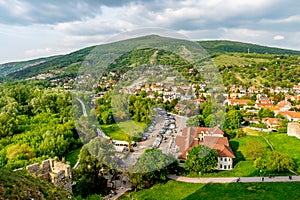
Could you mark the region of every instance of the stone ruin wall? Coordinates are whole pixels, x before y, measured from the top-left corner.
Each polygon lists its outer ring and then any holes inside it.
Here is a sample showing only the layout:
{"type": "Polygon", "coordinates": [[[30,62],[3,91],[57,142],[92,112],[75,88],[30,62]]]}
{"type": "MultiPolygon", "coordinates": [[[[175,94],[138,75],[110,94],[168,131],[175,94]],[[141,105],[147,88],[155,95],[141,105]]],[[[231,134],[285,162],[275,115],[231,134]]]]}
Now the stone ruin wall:
{"type": "Polygon", "coordinates": [[[287,132],[288,135],[290,136],[294,136],[298,138],[299,140],[300,138],[300,124],[296,122],[291,122],[293,123],[288,123],[287,132]]]}
{"type": "Polygon", "coordinates": [[[53,184],[58,187],[62,188],[70,192],[72,192],[72,187],[71,170],[70,165],[65,164],[61,162],[57,162],[53,159],[49,159],[42,162],[42,164],[37,163],[27,166],[26,169],[31,174],[36,176],[36,177],[53,184]]]}

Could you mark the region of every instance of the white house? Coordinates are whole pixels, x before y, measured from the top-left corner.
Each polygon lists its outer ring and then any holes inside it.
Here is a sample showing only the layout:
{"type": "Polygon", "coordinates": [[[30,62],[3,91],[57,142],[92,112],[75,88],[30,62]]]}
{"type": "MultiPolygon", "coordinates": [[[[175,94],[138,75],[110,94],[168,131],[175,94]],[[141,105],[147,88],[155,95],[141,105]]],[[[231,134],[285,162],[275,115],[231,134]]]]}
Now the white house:
{"type": "Polygon", "coordinates": [[[204,145],[209,147],[212,149],[217,151],[218,163],[217,170],[229,170],[233,169],[233,159],[235,156],[229,144],[227,137],[223,137],[223,131],[217,127],[213,128],[197,127],[191,127],[183,129],[181,136],[176,136],[175,143],[177,151],[176,157],[179,159],[187,159],[188,151],[193,147],[200,145],[204,145]]]}

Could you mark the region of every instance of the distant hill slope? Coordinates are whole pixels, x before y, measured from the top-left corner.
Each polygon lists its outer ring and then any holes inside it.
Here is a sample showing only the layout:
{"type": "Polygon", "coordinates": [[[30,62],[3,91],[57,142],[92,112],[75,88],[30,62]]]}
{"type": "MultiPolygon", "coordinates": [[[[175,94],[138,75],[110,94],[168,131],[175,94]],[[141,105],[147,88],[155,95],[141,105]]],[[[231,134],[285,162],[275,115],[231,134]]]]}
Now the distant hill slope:
{"type": "MultiPolygon", "coordinates": [[[[9,63],[0,65],[0,77],[2,76],[12,79],[24,79],[28,78],[44,73],[53,73],[58,72],[54,77],[74,77],[77,75],[77,71],[80,67],[85,58],[95,47],[89,47],[64,55],[56,56],[28,61],[20,62],[9,63]]],[[[264,53],[273,54],[281,54],[300,55],[300,51],[289,50],[269,47],[252,44],[244,43],[240,42],[226,41],[218,40],[220,41],[199,41],[200,45],[206,50],[213,56],[220,55],[226,53],[244,53],[248,52],[248,47],[251,53],[266,54],[264,53]]],[[[160,37],[151,35],[152,36],[144,36],[149,38],[154,37],[160,37]]]]}
{"type": "Polygon", "coordinates": [[[249,47],[250,53],[265,54],[265,53],[272,54],[283,54],[296,55],[300,55],[300,51],[285,49],[270,47],[253,44],[240,42],[221,40],[214,40],[210,41],[199,41],[200,45],[210,53],[247,53],[249,47]]]}
{"type": "MultiPolygon", "coordinates": [[[[30,67],[25,68],[21,70],[17,70],[11,73],[7,73],[7,77],[15,79],[18,79],[29,78],[38,74],[45,73],[47,73],[52,70],[52,71],[59,70],[63,71],[64,75],[67,76],[76,76],[78,70],[82,62],[94,47],[89,47],[71,53],[69,54],[58,56],[53,57],[53,58],[32,66],[30,67]]],[[[1,75],[1,70],[0,72],[0,77],[1,75]]]]}
{"type": "Polygon", "coordinates": [[[59,56],[50,56],[52,57],[41,58],[25,61],[16,62],[12,62],[3,64],[0,64],[0,75],[5,76],[12,73],[32,67],[36,65],[42,64],[43,63],[48,62],[56,58],[61,57],[59,56]]]}
{"type": "Polygon", "coordinates": [[[55,199],[59,200],[64,199],[70,199],[67,197],[72,197],[68,192],[62,189],[58,188],[39,179],[32,177],[34,176],[27,175],[23,172],[15,172],[4,169],[0,169],[0,199],[48,199],[50,200],[55,199]]]}

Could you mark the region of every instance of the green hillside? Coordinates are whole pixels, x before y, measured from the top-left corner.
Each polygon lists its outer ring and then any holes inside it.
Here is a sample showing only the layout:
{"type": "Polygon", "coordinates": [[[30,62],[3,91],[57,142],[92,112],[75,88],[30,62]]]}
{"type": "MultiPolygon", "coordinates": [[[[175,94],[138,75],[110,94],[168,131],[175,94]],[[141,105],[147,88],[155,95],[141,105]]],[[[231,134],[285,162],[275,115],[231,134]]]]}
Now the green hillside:
{"type": "Polygon", "coordinates": [[[221,40],[214,40],[210,41],[199,41],[200,45],[210,53],[248,53],[248,48],[250,52],[251,53],[264,54],[268,53],[269,54],[283,54],[296,55],[300,55],[300,51],[285,49],[270,47],[253,44],[240,42],[221,40]]]}
{"type": "Polygon", "coordinates": [[[27,61],[16,62],[12,62],[3,64],[0,64],[0,74],[1,76],[5,76],[12,73],[22,70],[25,70],[26,68],[30,68],[34,66],[39,65],[44,63],[49,62],[54,59],[61,57],[59,56],[52,56],[50,57],[44,58],[40,58],[27,61]]]}
{"type": "Polygon", "coordinates": [[[25,172],[15,172],[4,169],[0,169],[0,199],[47,199],[51,200],[55,199],[59,200],[64,199],[69,199],[73,197],[66,191],[62,189],[56,187],[32,176],[25,174],[25,172]]]}
{"type": "MultiPolygon", "coordinates": [[[[269,47],[245,43],[229,41],[199,41],[200,45],[206,50],[208,51],[216,64],[220,69],[221,73],[225,73],[224,79],[228,73],[231,73],[233,67],[237,66],[239,67],[243,66],[244,69],[233,70],[238,73],[236,79],[229,82],[235,84],[243,77],[251,74],[254,76],[258,72],[256,68],[262,69],[270,63],[276,63],[276,55],[281,55],[281,62],[295,55],[300,55],[300,51],[289,50],[269,47]],[[262,65],[263,67],[256,66],[254,69],[252,65],[262,65]],[[250,66],[250,68],[246,70],[244,66],[250,66]],[[250,54],[246,54],[250,48],[250,54]],[[224,69],[224,66],[228,66],[229,68],[224,69]]],[[[85,58],[89,55],[95,47],[89,47],[64,55],[38,59],[30,61],[11,63],[0,65],[0,77],[3,76],[7,79],[24,79],[33,77],[39,74],[49,73],[54,74],[54,78],[73,77],[77,77],[77,72],[85,58]]],[[[148,61],[154,51],[149,50],[145,55],[145,50],[136,50],[120,57],[117,61],[122,61],[117,64],[112,64],[111,69],[126,65],[136,66],[143,62],[139,56],[146,56],[148,61]],[[127,59],[126,56],[130,56],[127,59]]],[[[114,49],[118,45],[122,45],[136,42],[140,39],[144,41],[153,41],[153,36],[155,40],[159,41],[160,37],[153,35],[142,38],[133,39],[122,42],[113,43],[114,49]]],[[[285,70],[288,68],[287,73],[297,75],[298,68],[285,66],[285,70]]],[[[113,47],[111,45],[100,45],[97,53],[100,55],[102,50],[106,50],[113,47]]],[[[263,84],[263,82],[266,82],[263,77],[249,82],[258,82],[257,85],[263,84]]],[[[293,58],[293,62],[289,62],[288,64],[293,66],[298,64],[297,59],[293,58]]],[[[277,74],[275,73],[275,77],[269,79],[276,78],[277,74]]]]}

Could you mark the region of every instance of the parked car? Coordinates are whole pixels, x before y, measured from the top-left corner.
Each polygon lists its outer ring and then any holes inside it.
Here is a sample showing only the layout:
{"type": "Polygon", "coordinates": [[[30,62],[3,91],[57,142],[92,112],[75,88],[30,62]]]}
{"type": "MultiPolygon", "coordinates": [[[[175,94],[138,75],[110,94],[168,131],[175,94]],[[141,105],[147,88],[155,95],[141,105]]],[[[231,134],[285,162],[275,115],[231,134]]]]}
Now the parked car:
{"type": "Polygon", "coordinates": [[[176,125],[174,124],[170,124],[169,128],[171,129],[175,129],[176,127],[176,125]]]}
{"type": "Polygon", "coordinates": [[[161,136],[160,136],[156,138],[152,146],[154,148],[158,148],[161,143],[163,137],[161,136]]]}

